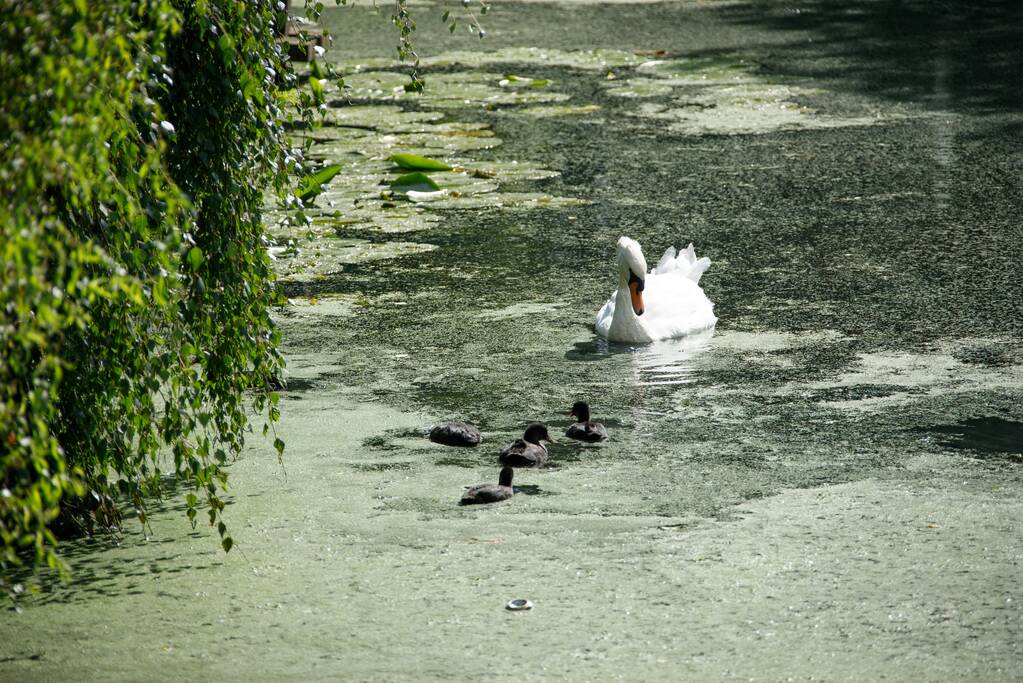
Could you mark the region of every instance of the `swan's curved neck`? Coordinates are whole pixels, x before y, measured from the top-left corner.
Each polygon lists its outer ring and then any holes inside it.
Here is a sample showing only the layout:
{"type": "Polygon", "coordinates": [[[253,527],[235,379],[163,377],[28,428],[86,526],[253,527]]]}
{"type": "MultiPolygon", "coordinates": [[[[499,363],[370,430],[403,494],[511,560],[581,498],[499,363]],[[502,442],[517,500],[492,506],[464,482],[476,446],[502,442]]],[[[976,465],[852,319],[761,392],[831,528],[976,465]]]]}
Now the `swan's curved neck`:
{"type": "Polygon", "coordinates": [[[618,282],[619,290],[628,286],[631,271],[629,265],[623,260],[619,261],[618,276],[618,282]]]}
{"type": "Polygon", "coordinates": [[[621,284],[616,294],[615,307],[608,337],[610,341],[620,342],[650,341],[650,336],[646,329],[642,320],[633,312],[630,292],[627,282],[621,284]]]}
{"type": "Polygon", "coordinates": [[[613,316],[609,329],[609,340],[615,342],[637,342],[644,343],[652,340],[643,320],[634,312],[632,298],[629,285],[630,267],[623,263],[619,273],[619,286],[615,295],[615,304],[613,316]]]}

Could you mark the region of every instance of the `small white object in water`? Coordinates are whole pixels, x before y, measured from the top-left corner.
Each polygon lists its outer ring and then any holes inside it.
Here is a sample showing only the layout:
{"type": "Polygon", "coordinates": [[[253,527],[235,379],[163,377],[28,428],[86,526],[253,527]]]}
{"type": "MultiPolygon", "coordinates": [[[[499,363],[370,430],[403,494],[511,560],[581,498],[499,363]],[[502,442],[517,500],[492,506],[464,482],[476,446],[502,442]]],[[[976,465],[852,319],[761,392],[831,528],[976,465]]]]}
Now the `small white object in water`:
{"type": "Polygon", "coordinates": [[[326,50],[321,46],[317,45],[313,48],[317,56],[321,57],[325,54],[326,50]]]}
{"type": "Polygon", "coordinates": [[[506,609],[513,611],[522,611],[532,609],[533,605],[528,599],[513,599],[506,604],[506,609]]]}
{"type": "Polygon", "coordinates": [[[442,189],[440,190],[427,192],[410,190],[406,193],[409,200],[415,202],[426,202],[433,201],[444,198],[448,195],[448,189],[442,189]]]}

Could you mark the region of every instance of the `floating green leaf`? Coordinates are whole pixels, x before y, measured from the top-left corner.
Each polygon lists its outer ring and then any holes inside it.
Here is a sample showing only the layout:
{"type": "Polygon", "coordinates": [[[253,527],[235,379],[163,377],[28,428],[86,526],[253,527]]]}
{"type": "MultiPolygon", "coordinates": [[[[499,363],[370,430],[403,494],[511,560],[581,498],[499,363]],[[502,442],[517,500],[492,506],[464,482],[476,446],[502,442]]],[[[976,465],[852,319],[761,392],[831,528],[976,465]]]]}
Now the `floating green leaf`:
{"type": "Polygon", "coordinates": [[[299,199],[304,200],[310,199],[316,197],[322,190],[322,186],[329,181],[341,171],[341,164],[332,164],[321,169],[315,173],[305,176],[300,183],[298,189],[295,194],[299,199]]]}
{"type": "Polygon", "coordinates": [[[523,86],[537,88],[541,88],[550,85],[553,81],[550,79],[535,79],[528,77],[524,77],[511,74],[506,74],[503,79],[498,84],[503,87],[514,86],[519,87],[523,86]]]}
{"type": "Polygon", "coordinates": [[[391,189],[397,193],[406,193],[410,191],[425,192],[436,191],[440,189],[439,185],[429,176],[422,172],[413,172],[399,177],[390,184],[391,189]]]}
{"type": "Polygon", "coordinates": [[[388,159],[400,167],[412,171],[451,171],[452,167],[440,161],[426,157],[414,154],[395,154],[388,157],[388,159]]]}

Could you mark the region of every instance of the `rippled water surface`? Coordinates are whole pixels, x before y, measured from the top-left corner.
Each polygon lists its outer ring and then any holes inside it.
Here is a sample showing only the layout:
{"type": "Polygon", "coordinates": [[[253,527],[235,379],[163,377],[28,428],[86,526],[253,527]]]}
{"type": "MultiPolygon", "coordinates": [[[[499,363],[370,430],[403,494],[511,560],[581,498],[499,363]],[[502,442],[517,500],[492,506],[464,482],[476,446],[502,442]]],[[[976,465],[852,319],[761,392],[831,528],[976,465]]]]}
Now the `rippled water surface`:
{"type": "Polygon", "coordinates": [[[498,3],[486,17],[487,39],[446,31],[433,4],[418,9],[427,95],[405,94],[385,16],[359,6],[324,13],[339,37],[329,55],[344,68],[350,92],[333,92],[327,127],[311,132],[313,157],[346,166],[319,199],[312,224],[295,227],[272,215],[278,267],[290,304],[279,312],[290,373],[282,404],[288,452],[283,470],[258,438],[233,470],[233,533],[239,551],[223,556],[205,529],[191,534],[176,503],[154,516],[148,540],[130,529],[118,548],[96,540],[67,548],[81,581],[27,601],[24,614],[0,617],[0,677],[162,679],[170,665],[184,676],[346,678],[355,680],[514,679],[1013,679],[1020,661],[1021,463],[1023,456],[1023,181],[1020,10],[1008,1],[973,10],[945,4],[700,2],[696,3],[498,3]],[[622,233],[639,240],[651,262],[666,248],[692,243],[715,262],[702,281],[720,320],[713,334],[638,348],[607,343],[592,334],[593,315],[615,287],[613,244],[622,233]],[[587,399],[613,436],[601,446],[552,445],[552,468],[516,473],[517,497],[487,510],[456,507],[463,486],[497,478],[496,451],[535,419],[562,430],[574,400],[587,399]],[[380,195],[397,173],[385,157],[397,151],[441,157],[457,170],[433,176],[449,194],[431,203],[409,203],[380,195]],[[424,428],[444,418],[478,423],[486,440],[476,451],[445,449],[423,439],[424,428]],[[504,603],[520,596],[536,604],[530,612],[506,613],[504,603]],[[142,652],[125,658],[126,633],[142,652]]]}

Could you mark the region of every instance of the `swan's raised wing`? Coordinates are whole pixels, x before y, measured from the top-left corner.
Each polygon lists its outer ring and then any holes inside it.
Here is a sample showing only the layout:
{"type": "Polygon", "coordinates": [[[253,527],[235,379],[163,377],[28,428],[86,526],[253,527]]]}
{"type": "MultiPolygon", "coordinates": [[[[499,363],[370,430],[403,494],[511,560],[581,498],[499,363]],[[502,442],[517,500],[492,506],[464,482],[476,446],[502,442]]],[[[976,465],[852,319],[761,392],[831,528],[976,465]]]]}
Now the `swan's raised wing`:
{"type": "Polygon", "coordinates": [[[679,272],[697,284],[703,273],[711,266],[711,260],[706,257],[697,258],[693,244],[691,243],[679,253],[672,246],[667,250],[650,274],[662,274],[679,272]]]}

